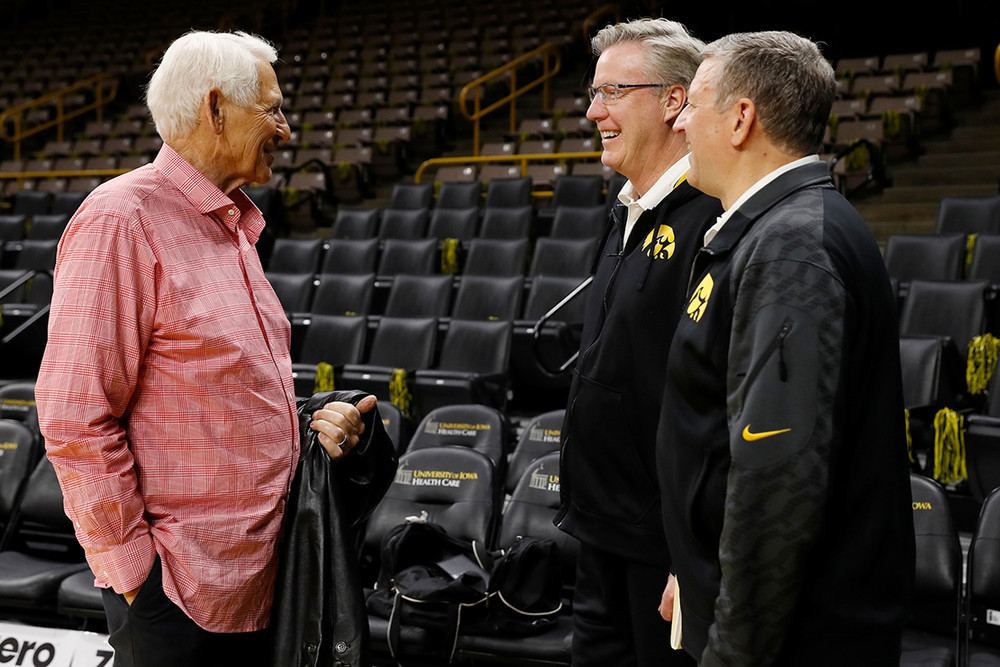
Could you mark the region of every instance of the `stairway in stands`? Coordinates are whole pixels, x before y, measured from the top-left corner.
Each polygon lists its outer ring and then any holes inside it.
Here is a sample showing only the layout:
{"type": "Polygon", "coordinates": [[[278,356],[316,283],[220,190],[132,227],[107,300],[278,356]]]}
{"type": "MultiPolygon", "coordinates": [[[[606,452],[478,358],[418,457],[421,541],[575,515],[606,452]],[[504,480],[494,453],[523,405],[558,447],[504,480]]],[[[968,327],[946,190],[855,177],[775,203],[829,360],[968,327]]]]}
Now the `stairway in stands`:
{"type": "Polygon", "coordinates": [[[895,233],[931,233],[935,228],[941,197],[997,195],[1000,178],[1000,90],[985,91],[982,105],[955,114],[955,125],[948,135],[922,141],[924,153],[914,161],[890,166],[888,172],[893,185],[876,196],[860,198],[853,202],[868,222],[880,243],[884,244],[889,235],[895,233]]]}

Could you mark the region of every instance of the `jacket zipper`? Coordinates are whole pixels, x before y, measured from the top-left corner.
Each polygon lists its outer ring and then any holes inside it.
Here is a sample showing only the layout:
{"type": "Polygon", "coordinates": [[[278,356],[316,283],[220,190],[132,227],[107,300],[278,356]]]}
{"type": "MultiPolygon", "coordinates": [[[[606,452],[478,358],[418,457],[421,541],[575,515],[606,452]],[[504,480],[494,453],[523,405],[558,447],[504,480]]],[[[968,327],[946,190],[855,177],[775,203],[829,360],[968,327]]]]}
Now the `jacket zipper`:
{"type": "Polygon", "coordinates": [[[792,321],[787,317],[783,322],[777,334],[768,345],[763,354],[758,361],[747,374],[744,381],[743,403],[745,404],[746,393],[751,385],[776,350],[779,355],[778,363],[779,365],[779,378],[782,382],[786,382],[788,378],[788,372],[784,352],[784,346],[785,340],[792,329],[792,321]]]}

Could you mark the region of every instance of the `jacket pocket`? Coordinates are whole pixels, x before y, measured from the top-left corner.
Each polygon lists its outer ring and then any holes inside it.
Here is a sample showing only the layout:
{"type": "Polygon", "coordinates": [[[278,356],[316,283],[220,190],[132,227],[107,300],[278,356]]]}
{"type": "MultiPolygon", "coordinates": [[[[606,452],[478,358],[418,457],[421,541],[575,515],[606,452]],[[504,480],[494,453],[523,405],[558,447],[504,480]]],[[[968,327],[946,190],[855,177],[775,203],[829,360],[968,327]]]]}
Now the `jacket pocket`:
{"type": "Polygon", "coordinates": [[[636,443],[630,427],[635,418],[634,411],[619,390],[581,376],[568,420],[569,432],[564,453],[565,473],[572,485],[571,502],[585,512],[613,520],[640,524],[653,507],[659,504],[658,488],[654,478],[655,470],[646,460],[651,460],[654,443],[636,443]],[[650,448],[650,456],[642,456],[640,447],[650,448]]]}

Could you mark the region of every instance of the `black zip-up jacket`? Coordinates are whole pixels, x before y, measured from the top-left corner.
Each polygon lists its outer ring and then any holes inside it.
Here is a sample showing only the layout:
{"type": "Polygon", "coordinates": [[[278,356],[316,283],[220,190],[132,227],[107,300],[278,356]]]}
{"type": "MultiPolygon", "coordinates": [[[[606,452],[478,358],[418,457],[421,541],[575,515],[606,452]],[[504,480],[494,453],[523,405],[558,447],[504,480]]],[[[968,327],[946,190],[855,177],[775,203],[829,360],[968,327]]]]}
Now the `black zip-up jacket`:
{"type": "Polygon", "coordinates": [[[669,564],[661,519],[660,498],[654,465],[655,438],[669,342],[685,302],[684,292],[693,258],[703,242],[704,233],[722,211],[720,202],[682,182],[655,207],[639,216],[623,250],[622,242],[627,210],[616,201],[590,288],[581,345],[570,389],[561,445],[561,507],[554,522],[560,529],[595,547],[666,568],[669,564]]]}
{"type": "Polygon", "coordinates": [[[271,663],[277,667],[367,667],[371,664],[368,620],[355,545],[364,522],[378,504],[394,478],[397,466],[396,450],[385,430],[377,406],[362,415],[365,430],[356,446],[342,459],[335,462],[318,441],[316,432],[309,428],[312,413],[333,400],[356,404],[367,395],[359,391],[335,391],[316,394],[298,406],[302,452],[288,501],[271,620],[274,643],[271,663]]]}
{"type": "Polygon", "coordinates": [[[670,349],[657,454],[667,536],[680,591],[684,648],[704,666],[788,666],[899,665],[900,636],[914,574],[914,542],[895,305],[882,257],[863,219],[833,187],[825,162],[800,166],[778,177],[742,205],[694,262],[689,299],[670,349]]]}

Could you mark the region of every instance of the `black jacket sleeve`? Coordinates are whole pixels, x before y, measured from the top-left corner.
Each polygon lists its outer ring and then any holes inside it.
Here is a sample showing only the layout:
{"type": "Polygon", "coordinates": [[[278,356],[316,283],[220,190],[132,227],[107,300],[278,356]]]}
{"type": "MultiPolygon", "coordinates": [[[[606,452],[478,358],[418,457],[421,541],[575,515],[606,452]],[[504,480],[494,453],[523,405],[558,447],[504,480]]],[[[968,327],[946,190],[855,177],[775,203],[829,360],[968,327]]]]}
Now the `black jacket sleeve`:
{"type": "Polygon", "coordinates": [[[742,665],[762,667],[778,659],[794,613],[810,553],[820,532],[828,486],[830,452],[838,433],[833,406],[840,382],[846,296],[843,287],[819,250],[815,254],[787,253],[787,240],[779,238],[750,251],[743,270],[734,273],[734,307],[727,382],[727,399],[731,457],[720,546],[721,588],[701,665],[742,665]]]}

